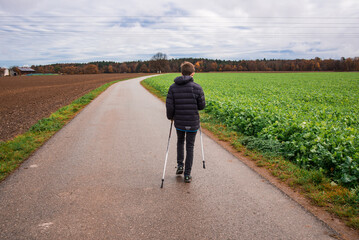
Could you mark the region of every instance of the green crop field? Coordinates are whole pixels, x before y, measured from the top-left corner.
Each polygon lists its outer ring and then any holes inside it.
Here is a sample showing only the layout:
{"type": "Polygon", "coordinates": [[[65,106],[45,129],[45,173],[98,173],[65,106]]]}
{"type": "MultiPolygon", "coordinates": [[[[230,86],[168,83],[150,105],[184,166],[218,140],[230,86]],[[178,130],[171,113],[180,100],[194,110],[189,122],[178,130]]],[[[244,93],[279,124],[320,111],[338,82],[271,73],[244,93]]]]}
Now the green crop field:
{"type": "MultiPolygon", "coordinates": [[[[277,148],[280,155],[304,168],[315,169],[319,170],[336,182],[347,187],[353,187],[358,186],[359,178],[359,73],[353,73],[197,73],[194,78],[203,87],[206,97],[207,105],[205,112],[228,127],[246,136],[251,136],[269,142],[277,148]]],[[[144,80],[150,85],[161,92],[165,96],[174,78],[180,74],[168,74],[144,80]]]]}

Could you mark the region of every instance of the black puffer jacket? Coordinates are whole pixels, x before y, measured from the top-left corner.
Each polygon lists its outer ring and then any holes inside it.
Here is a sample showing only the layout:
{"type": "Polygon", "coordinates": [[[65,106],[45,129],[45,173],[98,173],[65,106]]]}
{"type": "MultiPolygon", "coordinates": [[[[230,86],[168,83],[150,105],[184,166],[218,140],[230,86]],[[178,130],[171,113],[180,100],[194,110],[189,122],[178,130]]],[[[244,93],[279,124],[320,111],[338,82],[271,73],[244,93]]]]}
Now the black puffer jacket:
{"type": "Polygon", "coordinates": [[[167,117],[169,119],[174,119],[175,127],[182,130],[189,130],[191,131],[198,130],[200,126],[200,122],[198,110],[201,110],[205,108],[205,99],[203,90],[200,85],[194,82],[192,76],[181,76],[174,79],[175,83],[170,86],[167,97],[166,101],[167,117]]]}

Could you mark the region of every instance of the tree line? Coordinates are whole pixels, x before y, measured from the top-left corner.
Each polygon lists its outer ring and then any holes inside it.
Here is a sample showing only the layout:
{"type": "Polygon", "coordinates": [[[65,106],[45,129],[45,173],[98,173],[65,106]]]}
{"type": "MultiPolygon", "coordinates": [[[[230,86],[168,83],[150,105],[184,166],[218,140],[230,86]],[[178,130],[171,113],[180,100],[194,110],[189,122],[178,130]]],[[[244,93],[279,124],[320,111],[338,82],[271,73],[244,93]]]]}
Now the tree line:
{"type": "Polygon", "coordinates": [[[112,61],[101,61],[86,63],[78,63],[56,64],[32,66],[37,73],[52,73],[75,74],[117,73],[142,73],[175,72],[179,72],[181,63],[188,61],[194,64],[197,72],[226,71],[359,71],[359,57],[351,58],[342,58],[337,60],[333,59],[322,59],[318,58],[310,59],[280,60],[273,59],[247,60],[236,60],[236,61],[200,58],[189,58],[167,59],[166,54],[158,53],[151,60],[145,61],[114,62],[112,61]]]}

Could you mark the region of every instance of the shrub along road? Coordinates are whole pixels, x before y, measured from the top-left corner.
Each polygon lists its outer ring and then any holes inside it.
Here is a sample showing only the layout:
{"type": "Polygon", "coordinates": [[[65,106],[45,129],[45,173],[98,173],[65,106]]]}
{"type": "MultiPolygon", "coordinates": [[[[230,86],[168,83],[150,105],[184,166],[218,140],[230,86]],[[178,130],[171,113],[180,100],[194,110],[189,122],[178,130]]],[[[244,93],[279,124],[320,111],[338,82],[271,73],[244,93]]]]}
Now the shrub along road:
{"type": "Polygon", "coordinates": [[[170,123],[166,118],[164,104],[145,90],[139,83],[143,77],[114,84],[96,99],[22,165],[21,167],[0,184],[0,239],[335,239],[336,233],[250,169],[212,140],[204,136],[207,169],[202,169],[199,135],[197,136],[193,172],[193,183],[185,184],[182,177],[175,176],[176,154],[175,133],[172,138],[164,188],[160,189],[162,173],[170,123]]]}

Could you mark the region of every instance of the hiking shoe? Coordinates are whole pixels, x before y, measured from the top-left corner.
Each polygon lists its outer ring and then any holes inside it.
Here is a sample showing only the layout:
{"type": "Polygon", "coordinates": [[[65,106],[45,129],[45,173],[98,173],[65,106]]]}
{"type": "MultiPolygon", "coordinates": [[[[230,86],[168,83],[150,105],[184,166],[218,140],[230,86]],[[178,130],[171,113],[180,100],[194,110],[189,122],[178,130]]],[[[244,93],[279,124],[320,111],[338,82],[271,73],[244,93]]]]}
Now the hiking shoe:
{"type": "Polygon", "coordinates": [[[184,182],[186,183],[190,183],[192,179],[193,178],[189,175],[185,175],[184,178],[184,182]]]}
{"type": "Polygon", "coordinates": [[[178,165],[177,167],[176,174],[178,175],[182,174],[184,170],[183,166],[178,165]]]}

